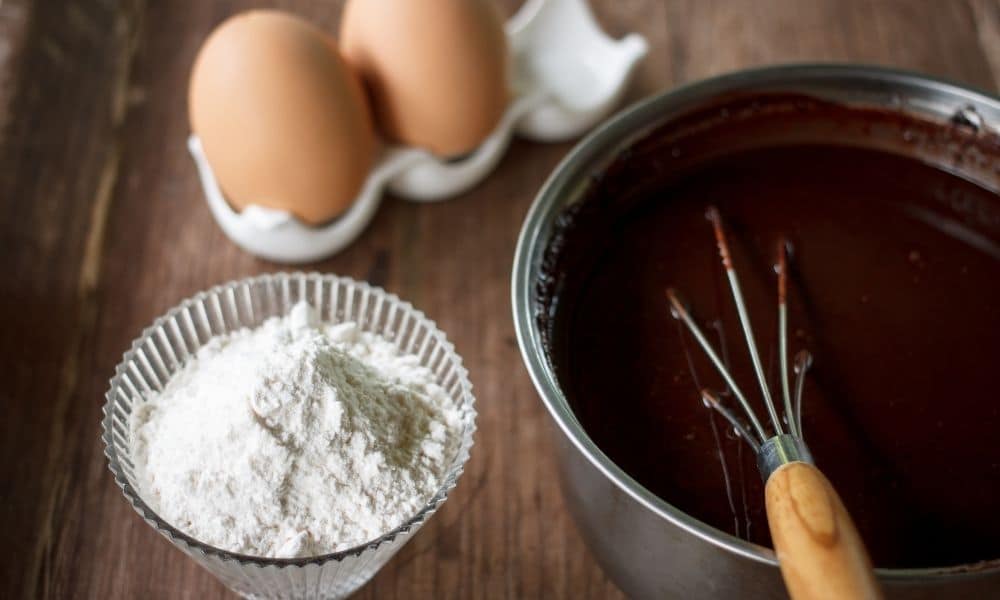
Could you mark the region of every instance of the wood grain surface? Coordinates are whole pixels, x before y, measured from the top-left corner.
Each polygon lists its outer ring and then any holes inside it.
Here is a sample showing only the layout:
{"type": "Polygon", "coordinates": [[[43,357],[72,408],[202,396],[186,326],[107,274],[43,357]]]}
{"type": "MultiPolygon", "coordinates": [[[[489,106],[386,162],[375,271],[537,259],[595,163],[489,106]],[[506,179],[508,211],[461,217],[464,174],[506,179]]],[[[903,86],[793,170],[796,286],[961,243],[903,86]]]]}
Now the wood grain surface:
{"type": "MultiPolygon", "coordinates": [[[[99,437],[99,416],[109,377],[126,346],[148,323],[178,301],[212,284],[281,268],[254,258],[231,245],[211,219],[186,152],[186,75],[200,40],[228,14],[253,6],[282,6],[335,31],[341,2],[331,0],[262,2],[243,0],[0,0],[0,362],[4,384],[0,389],[0,598],[231,598],[218,582],[162,539],[126,504],[107,470],[99,437]]],[[[570,146],[516,142],[493,176],[469,193],[439,205],[421,205],[388,199],[364,236],[344,253],[310,268],[371,281],[415,303],[447,331],[468,364],[478,399],[479,432],[471,461],[456,492],[434,519],[358,596],[362,598],[612,598],[620,595],[595,564],[566,513],[558,488],[548,421],[519,358],[510,315],[508,280],[516,234],[533,194],[570,146]]],[[[631,98],[732,69],[775,62],[826,60],[880,63],[923,71],[996,92],[1000,78],[1000,0],[591,0],[603,25],[616,36],[636,30],[650,39],[651,53],[638,72],[631,98]]],[[[512,14],[519,2],[507,0],[504,7],[512,14]]]]}

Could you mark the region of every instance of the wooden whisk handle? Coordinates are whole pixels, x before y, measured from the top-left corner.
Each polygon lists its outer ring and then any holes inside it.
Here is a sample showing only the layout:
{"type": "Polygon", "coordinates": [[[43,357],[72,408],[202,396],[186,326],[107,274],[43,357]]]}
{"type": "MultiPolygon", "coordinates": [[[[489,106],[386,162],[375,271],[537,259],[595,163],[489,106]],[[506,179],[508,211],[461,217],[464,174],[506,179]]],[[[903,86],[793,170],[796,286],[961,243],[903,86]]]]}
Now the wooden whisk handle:
{"type": "Polygon", "coordinates": [[[797,461],[782,465],[769,476],[765,490],[767,515],[773,542],[787,590],[794,600],[845,599],[876,599],[883,597],[873,572],[870,559],[854,524],[837,493],[824,475],[814,465],[797,461]]]}

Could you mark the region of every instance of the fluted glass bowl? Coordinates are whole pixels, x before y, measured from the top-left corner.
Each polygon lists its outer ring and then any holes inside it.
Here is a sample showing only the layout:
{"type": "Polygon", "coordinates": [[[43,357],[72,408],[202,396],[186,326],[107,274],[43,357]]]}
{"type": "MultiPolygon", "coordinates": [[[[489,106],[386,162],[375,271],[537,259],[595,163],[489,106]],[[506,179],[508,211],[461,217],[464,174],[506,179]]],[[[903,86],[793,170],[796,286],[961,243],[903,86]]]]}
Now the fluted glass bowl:
{"type": "Polygon", "coordinates": [[[295,273],[258,276],[218,286],[182,302],[148,327],[125,353],[111,380],[104,409],[103,434],[110,469],[127,499],[145,521],[238,594],[250,598],[344,598],[368,581],[410,538],[446,499],[462,472],[473,443],[476,412],[468,375],[452,345],[431,320],[398,297],[365,283],[331,275],[295,273]],[[277,559],[236,554],[199,542],[163,520],[145,503],[137,486],[131,452],[129,417],[134,407],[144,402],[151,392],[162,390],[169,379],[211,338],[240,329],[258,327],[268,318],[286,315],[299,300],[305,300],[317,310],[322,321],[329,323],[355,321],[362,330],[382,335],[405,353],[413,354],[436,375],[436,379],[462,413],[462,440],[440,488],[418,513],[393,530],[365,544],[331,554],[295,559],[277,559]]]}

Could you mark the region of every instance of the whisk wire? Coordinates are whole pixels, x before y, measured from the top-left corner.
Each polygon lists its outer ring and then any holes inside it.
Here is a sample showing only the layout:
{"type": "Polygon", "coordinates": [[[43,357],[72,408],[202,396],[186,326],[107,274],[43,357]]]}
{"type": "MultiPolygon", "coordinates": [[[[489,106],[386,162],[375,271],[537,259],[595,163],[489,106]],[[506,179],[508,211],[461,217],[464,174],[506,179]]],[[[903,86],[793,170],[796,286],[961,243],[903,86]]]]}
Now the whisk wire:
{"type": "Polygon", "coordinates": [[[747,441],[752,447],[755,453],[760,453],[760,444],[756,441],[748,430],[730,410],[722,404],[717,395],[709,389],[703,389],[701,393],[704,401],[707,405],[714,409],[726,419],[737,433],[747,441]]]}
{"type": "Polygon", "coordinates": [[[796,381],[795,394],[795,409],[794,413],[790,413],[789,420],[794,420],[796,423],[797,437],[804,441],[802,422],[802,399],[806,373],[811,366],[813,359],[811,354],[806,350],[802,350],[796,355],[795,364],[796,381]]]}
{"type": "Polygon", "coordinates": [[[746,306],[737,275],[731,259],[731,255],[719,212],[715,207],[709,207],[707,215],[713,226],[718,247],[725,269],[753,365],[770,419],[777,435],[783,435],[784,431],[768,386],[746,306]]]}
{"type": "Polygon", "coordinates": [[[779,361],[783,410],[789,434],[786,435],[764,373],[745,302],[733,264],[728,242],[719,212],[715,207],[710,207],[706,215],[713,227],[718,248],[726,273],[767,411],[774,429],[773,435],[768,434],[746,396],[733,377],[725,363],[697,325],[689,310],[672,287],[665,292],[671,306],[671,314],[685,325],[732,392],[750,421],[750,429],[729,409],[723,405],[718,395],[707,388],[701,391],[703,402],[718,412],[732,425],[735,432],[747,440],[759,454],[766,445],[771,453],[787,446],[788,450],[808,454],[803,444],[802,415],[802,400],[806,373],[812,364],[812,356],[804,349],[795,355],[794,364],[795,381],[793,388],[789,377],[787,288],[788,284],[788,258],[793,248],[786,239],[781,239],[777,247],[777,261],[774,267],[778,277],[778,335],[779,361]],[[783,440],[790,436],[799,440],[791,445],[786,440],[774,445],[775,440],[783,440]]]}
{"type": "MultiPolygon", "coordinates": [[[[748,416],[755,431],[760,435],[760,444],[769,437],[763,427],[740,387],[735,381],[714,349],[677,295],[674,289],[670,288],[665,292],[671,305],[672,315],[683,322],[728,385],[748,416]]],[[[719,402],[713,406],[722,406],[719,402]]],[[[746,438],[752,441],[751,437],[746,438]]]]}
{"type": "Polygon", "coordinates": [[[801,432],[793,413],[788,370],[787,327],[787,261],[788,243],[783,239],[778,242],[778,261],[775,267],[778,277],[778,336],[780,375],[784,404],[785,416],[790,433],[801,438],[801,432]]]}

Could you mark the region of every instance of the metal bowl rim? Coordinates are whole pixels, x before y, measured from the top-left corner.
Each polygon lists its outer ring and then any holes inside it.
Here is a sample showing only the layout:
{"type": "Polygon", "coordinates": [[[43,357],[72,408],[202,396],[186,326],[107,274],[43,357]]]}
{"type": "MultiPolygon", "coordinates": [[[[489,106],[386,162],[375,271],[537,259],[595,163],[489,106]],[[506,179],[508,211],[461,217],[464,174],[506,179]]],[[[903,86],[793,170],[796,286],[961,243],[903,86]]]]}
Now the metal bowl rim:
{"type": "MultiPolygon", "coordinates": [[[[987,109],[995,116],[1000,117],[1000,97],[959,83],[898,69],[856,64],[796,63],[735,71],[669,89],[637,102],[619,112],[578,142],[560,162],[541,188],[528,211],[516,244],[511,283],[511,299],[516,336],[522,357],[534,385],[547,410],[562,432],[582,455],[613,484],[657,516],[724,550],[751,560],[777,567],[778,563],[772,550],[733,536],[690,516],[654,494],[622,470],[594,443],[573,414],[545,357],[536,320],[531,305],[538,260],[549,239],[543,235],[550,224],[551,218],[563,205],[560,201],[570,184],[577,182],[576,171],[591,159],[612,154],[614,146],[643,128],[664,122],[672,117],[657,114],[685,103],[740,90],[765,90],[767,86],[821,84],[877,85],[914,90],[987,109]]],[[[972,564],[938,568],[897,569],[876,569],[880,579],[898,581],[954,579],[991,573],[1000,573],[1000,559],[972,564]]]]}

